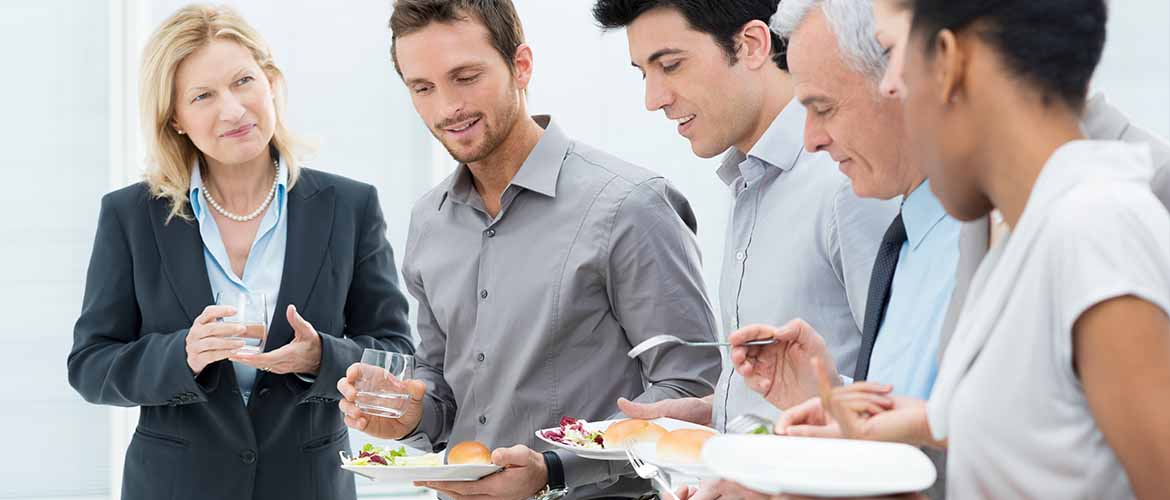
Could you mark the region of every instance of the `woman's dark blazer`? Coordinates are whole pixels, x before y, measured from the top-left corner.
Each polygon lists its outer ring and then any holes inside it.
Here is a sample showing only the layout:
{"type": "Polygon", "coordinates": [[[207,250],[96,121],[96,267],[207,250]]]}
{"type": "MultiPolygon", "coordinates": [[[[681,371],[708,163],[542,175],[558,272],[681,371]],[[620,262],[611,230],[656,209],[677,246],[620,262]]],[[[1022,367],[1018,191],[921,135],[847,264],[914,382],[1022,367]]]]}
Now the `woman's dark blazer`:
{"type": "Polygon", "coordinates": [[[198,225],[177,217],[167,223],[168,201],[152,197],[143,182],[111,193],[103,197],[80,317],[75,326],[73,347],[68,359],[69,383],[90,403],[141,408],[138,426],[126,454],[122,498],[138,500],[193,499],[354,499],[354,476],[339,468],[338,450],[348,450],[348,433],[337,405],[336,383],[367,346],[412,354],[405,297],[399,289],[395,265],[376,191],[372,186],[306,168],[287,196],[287,246],[282,277],[266,351],[288,344],[294,336],[284,313],[290,303],[319,331],[322,343],[320,372],[311,384],[291,374],[258,373],[249,403],[245,407],[231,362],[217,361],[195,377],[186,362],[185,337],[194,319],[213,302],[198,225]]]}

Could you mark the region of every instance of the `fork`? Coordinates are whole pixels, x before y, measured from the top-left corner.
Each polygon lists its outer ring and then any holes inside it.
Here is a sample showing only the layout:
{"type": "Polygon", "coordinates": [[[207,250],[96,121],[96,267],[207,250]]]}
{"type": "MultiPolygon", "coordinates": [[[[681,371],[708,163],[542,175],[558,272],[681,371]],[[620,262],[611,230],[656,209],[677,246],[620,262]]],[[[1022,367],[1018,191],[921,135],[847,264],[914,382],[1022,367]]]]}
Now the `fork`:
{"type": "Polygon", "coordinates": [[[647,463],[638,456],[631,448],[627,448],[625,452],[629,461],[633,467],[638,476],[644,479],[651,479],[655,481],[663,491],[670,495],[674,500],[679,500],[667,482],[661,477],[659,468],[653,464],[647,463]]]}
{"type": "Polygon", "coordinates": [[[762,426],[765,430],[769,430],[768,434],[771,434],[771,430],[772,423],[766,419],[752,414],[742,414],[731,420],[726,426],[726,432],[729,434],[750,434],[762,426]]]}
{"type": "MultiPolygon", "coordinates": [[[[631,349],[626,355],[630,358],[635,358],[641,354],[653,348],[666,344],[680,344],[693,347],[726,347],[732,345],[727,342],[696,342],[686,341],[678,337],[671,335],[657,335],[640,343],[631,349]]],[[[775,339],[762,340],[752,341],[744,343],[745,346],[759,346],[768,345],[776,343],[775,339]]]]}

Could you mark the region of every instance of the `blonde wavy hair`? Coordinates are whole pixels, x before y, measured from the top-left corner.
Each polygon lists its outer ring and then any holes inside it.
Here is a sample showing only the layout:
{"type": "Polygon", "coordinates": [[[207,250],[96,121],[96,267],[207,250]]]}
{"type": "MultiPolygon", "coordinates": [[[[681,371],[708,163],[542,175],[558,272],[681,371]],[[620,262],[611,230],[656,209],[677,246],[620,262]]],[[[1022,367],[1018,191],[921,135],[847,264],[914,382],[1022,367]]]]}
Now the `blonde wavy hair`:
{"type": "Polygon", "coordinates": [[[186,220],[192,219],[187,209],[191,170],[201,153],[188,137],[178,134],[171,125],[174,118],[175,102],[174,79],[179,66],[188,56],[218,39],[235,42],[249,50],[270,81],[275,99],[275,119],[274,134],[270,145],[279,155],[288,172],[289,190],[299,177],[301,161],[310,148],[290,131],[285,124],[285,85],[283,74],[274,62],[269,47],[255,30],[234,10],[226,6],[190,5],[177,11],[152,34],[144,49],[141,71],[140,111],[148,164],[145,179],[153,196],[170,201],[168,222],[176,216],[186,220]]]}

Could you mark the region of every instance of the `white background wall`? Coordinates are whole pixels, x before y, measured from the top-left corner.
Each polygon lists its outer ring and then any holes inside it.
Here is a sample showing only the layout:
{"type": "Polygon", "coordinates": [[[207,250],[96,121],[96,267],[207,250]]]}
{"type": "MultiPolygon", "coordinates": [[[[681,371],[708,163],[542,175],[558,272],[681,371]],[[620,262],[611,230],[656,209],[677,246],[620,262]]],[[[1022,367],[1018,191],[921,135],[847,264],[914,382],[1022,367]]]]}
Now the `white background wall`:
{"type": "MultiPolygon", "coordinates": [[[[133,413],[88,405],[66,384],[65,361],[80,300],[100,195],[136,179],[142,153],[136,149],[134,80],[140,39],[183,1],[173,0],[5,0],[0,3],[0,63],[4,69],[0,92],[4,119],[0,120],[0,178],[5,180],[0,202],[0,343],[0,434],[0,498],[91,496],[104,499],[110,492],[133,413]]],[[[379,188],[393,246],[403,249],[410,204],[452,167],[417,119],[388,58],[390,0],[337,2],[235,0],[233,4],[268,38],[289,79],[291,117],[294,128],[322,145],[313,166],[373,183],[379,188]]],[[[630,65],[623,33],[600,34],[589,15],[590,0],[516,0],[537,63],[529,107],[535,113],[551,113],[572,136],[665,174],[690,198],[698,215],[709,288],[714,290],[728,201],[714,172],[714,160],[697,160],[663,115],[644,111],[640,76],[630,65]]],[[[1130,0],[1116,3],[1106,55],[1094,85],[1142,125],[1166,137],[1170,132],[1170,4],[1164,0],[1130,0]]]]}
{"type": "Polygon", "coordinates": [[[100,195],[109,190],[107,123],[107,7],[101,2],[60,2],[51,6],[38,0],[19,0],[0,3],[0,63],[3,67],[0,90],[4,118],[0,120],[0,177],[5,188],[0,196],[0,378],[0,431],[0,497],[26,497],[43,494],[100,493],[108,490],[108,409],[83,404],[66,381],[65,359],[72,342],[72,328],[79,306],[100,195]],[[65,478],[57,467],[71,463],[65,478]]]}

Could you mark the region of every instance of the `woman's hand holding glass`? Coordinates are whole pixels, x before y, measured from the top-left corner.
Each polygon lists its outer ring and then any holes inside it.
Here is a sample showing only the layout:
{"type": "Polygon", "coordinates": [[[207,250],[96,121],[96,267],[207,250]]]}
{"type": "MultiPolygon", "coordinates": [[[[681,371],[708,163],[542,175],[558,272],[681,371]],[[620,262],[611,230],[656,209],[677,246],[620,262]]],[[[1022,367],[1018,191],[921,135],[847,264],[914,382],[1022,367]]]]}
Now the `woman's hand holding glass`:
{"type": "Polygon", "coordinates": [[[216,320],[236,315],[236,308],[231,306],[212,305],[205,308],[203,312],[196,318],[188,332],[186,342],[187,363],[193,374],[197,376],[210,364],[228,358],[245,346],[245,341],[231,338],[243,335],[246,329],[245,325],[240,323],[224,323],[216,320]]]}

